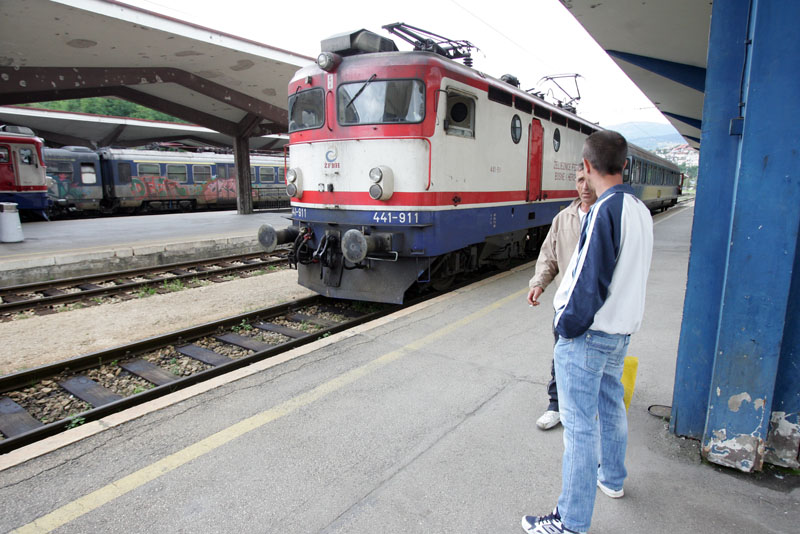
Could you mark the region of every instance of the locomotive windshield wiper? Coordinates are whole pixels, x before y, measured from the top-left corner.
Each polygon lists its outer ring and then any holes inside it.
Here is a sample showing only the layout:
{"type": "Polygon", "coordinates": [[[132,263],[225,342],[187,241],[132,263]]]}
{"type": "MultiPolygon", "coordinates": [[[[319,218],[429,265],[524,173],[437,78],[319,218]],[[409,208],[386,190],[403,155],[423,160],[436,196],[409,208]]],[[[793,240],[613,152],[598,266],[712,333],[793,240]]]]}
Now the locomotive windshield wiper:
{"type": "Polygon", "coordinates": [[[356,93],[350,100],[346,106],[346,108],[349,108],[350,106],[354,101],[366,88],[377,76],[377,74],[373,74],[361,87],[356,93]]]}

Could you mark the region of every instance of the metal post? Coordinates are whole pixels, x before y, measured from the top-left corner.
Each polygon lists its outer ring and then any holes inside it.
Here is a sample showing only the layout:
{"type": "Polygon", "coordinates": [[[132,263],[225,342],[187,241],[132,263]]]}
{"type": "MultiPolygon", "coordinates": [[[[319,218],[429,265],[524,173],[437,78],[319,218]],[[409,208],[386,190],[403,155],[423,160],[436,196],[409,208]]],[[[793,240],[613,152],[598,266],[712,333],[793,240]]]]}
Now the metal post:
{"type": "Polygon", "coordinates": [[[676,379],[672,427],[678,434],[688,427],[694,434],[698,420],[705,419],[702,435],[702,454],[710,461],[749,472],[760,469],[768,451],[773,456],[794,444],[793,458],[796,462],[800,438],[798,382],[780,376],[781,368],[797,378],[799,359],[795,344],[800,336],[797,297],[800,292],[800,273],[796,272],[800,223],[800,158],[795,143],[800,134],[800,109],[792,102],[800,90],[800,60],[796,54],[786,54],[786,43],[799,40],[800,31],[793,23],[800,15],[800,4],[751,1],[714,3],[709,52],[709,75],[704,112],[700,183],[692,240],[692,252],[676,379]],[[771,420],[780,419],[780,436],[768,435],[771,420]],[[722,197],[719,205],[709,195],[722,197]]]}
{"type": "Polygon", "coordinates": [[[234,149],[235,167],[237,170],[237,210],[239,214],[249,214],[253,213],[252,189],[251,182],[249,148],[249,137],[239,135],[234,138],[234,149]]]}
{"type": "Polygon", "coordinates": [[[673,395],[671,431],[679,435],[700,439],[704,430],[714,356],[714,350],[722,300],[723,277],[730,226],[739,138],[728,135],[730,118],[738,115],[739,92],[747,29],[748,1],[738,0],[730,2],[716,2],[712,9],[702,126],[702,139],[688,276],[673,395]]]}

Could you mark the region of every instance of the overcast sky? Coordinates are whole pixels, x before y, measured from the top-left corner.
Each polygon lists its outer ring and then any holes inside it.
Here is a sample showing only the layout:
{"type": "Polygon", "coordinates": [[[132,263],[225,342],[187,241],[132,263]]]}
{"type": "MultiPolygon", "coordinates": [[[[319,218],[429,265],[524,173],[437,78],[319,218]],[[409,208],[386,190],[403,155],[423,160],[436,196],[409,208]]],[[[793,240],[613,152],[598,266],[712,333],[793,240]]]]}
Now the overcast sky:
{"type": "MultiPolygon", "coordinates": [[[[320,40],[335,34],[363,28],[389,36],[380,26],[395,22],[403,22],[452,39],[469,41],[481,49],[473,54],[475,68],[495,77],[510,73],[518,77],[523,89],[539,87],[543,90],[551,89],[558,99],[568,98],[551,84],[539,86],[540,79],[548,75],[579,73],[580,100],[577,104],[578,115],[604,126],[636,121],[669,123],[656,108],[605,53],[558,0],[531,0],[511,2],[494,2],[483,0],[404,0],[397,2],[382,2],[374,0],[346,0],[335,2],[314,0],[303,2],[251,0],[123,0],[129,4],[276,47],[313,57],[320,53],[320,40]]],[[[565,79],[561,84],[576,96],[574,82],[565,79]]],[[[394,36],[399,49],[406,50],[412,47],[394,36]]]]}

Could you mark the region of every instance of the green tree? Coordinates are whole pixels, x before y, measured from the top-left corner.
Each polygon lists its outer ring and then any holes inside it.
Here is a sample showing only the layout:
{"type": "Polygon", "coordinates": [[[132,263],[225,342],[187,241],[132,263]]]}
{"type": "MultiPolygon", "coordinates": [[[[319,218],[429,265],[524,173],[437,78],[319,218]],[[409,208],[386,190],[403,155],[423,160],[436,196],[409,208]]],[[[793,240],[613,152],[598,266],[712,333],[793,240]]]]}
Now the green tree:
{"type": "Polygon", "coordinates": [[[188,122],[177,118],[125,100],[111,97],[94,97],[81,99],[34,103],[23,105],[29,107],[101,115],[173,122],[186,123],[188,122]]]}

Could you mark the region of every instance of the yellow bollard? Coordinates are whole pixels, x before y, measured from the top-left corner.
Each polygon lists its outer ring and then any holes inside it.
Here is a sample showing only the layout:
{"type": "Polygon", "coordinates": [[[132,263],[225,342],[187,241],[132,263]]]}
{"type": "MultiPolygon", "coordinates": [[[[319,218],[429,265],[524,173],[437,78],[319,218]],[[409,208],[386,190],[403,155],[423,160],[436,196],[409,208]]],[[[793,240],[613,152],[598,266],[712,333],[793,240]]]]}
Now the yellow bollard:
{"type": "Polygon", "coordinates": [[[629,409],[635,386],[636,377],[638,366],[638,357],[625,356],[623,374],[621,380],[624,387],[624,400],[626,411],[629,409]]]}

